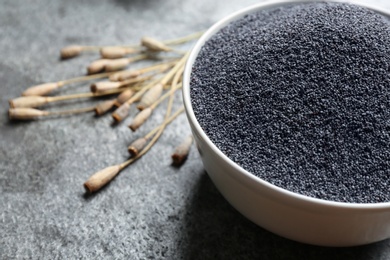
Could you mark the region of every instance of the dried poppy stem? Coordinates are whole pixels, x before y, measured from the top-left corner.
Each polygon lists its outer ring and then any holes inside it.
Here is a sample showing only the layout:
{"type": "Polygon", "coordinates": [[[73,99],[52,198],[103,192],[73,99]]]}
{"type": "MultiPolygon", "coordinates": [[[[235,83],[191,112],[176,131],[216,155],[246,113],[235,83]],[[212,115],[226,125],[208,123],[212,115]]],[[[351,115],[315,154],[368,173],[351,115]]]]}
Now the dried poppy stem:
{"type": "Polygon", "coordinates": [[[200,32],[193,33],[186,36],[170,40],[162,41],[164,44],[169,45],[176,45],[185,43],[192,40],[197,39],[203,35],[204,33],[204,31],[200,31],[200,32]]]}
{"type": "MultiPolygon", "coordinates": [[[[73,45],[67,46],[61,49],[61,53],[60,54],[62,59],[66,59],[75,57],[81,54],[82,52],[101,51],[106,48],[116,48],[133,49],[137,50],[139,49],[139,45],[135,44],[133,45],[111,46],[91,46],[73,45]]],[[[204,32],[198,32],[186,36],[170,40],[163,41],[161,42],[167,45],[176,45],[184,43],[200,37],[203,33],[204,32]]],[[[125,55],[130,53],[126,53],[123,55],[125,55]]],[[[114,50],[117,51],[118,53],[118,50],[114,50]]],[[[123,51],[119,51],[122,52],[123,54],[123,51]]]]}
{"type": "Polygon", "coordinates": [[[90,50],[94,49],[86,46],[74,45],[69,45],[71,46],[67,46],[61,49],[60,53],[60,57],[63,59],[66,59],[75,57],[81,54],[81,52],[88,50],[90,50]]]}
{"type": "MultiPolygon", "coordinates": [[[[152,146],[156,143],[158,139],[161,135],[166,126],[166,121],[160,126],[160,127],[151,140],[142,151],[135,156],[124,162],[123,163],[107,167],[97,172],[90,177],[84,184],[84,186],[87,192],[92,193],[97,191],[107,184],[115,177],[119,174],[119,172],[140,158],[150,150],[152,146]]],[[[184,111],[183,107],[175,113],[179,114],[184,111]]]]}
{"type": "Polygon", "coordinates": [[[77,77],[69,79],[56,82],[47,83],[34,86],[31,87],[25,90],[22,94],[24,96],[38,96],[45,95],[56,89],[58,89],[66,85],[73,83],[86,81],[94,79],[104,78],[109,76],[113,74],[115,72],[107,72],[98,74],[79,77],[77,77]]]}
{"type": "Polygon", "coordinates": [[[174,165],[178,166],[182,165],[187,158],[193,141],[193,139],[192,135],[189,135],[180,145],[176,147],[174,153],[171,155],[172,161],[174,165]]]}
{"type": "Polygon", "coordinates": [[[166,74],[162,80],[158,83],[149,91],[143,95],[143,96],[137,107],[140,110],[142,110],[149,106],[157,100],[160,96],[162,92],[163,87],[168,83],[177,72],[184,64],[188,58],[189,54],[189,52],[187,52],[173,68],[166,74]]]}
{"type": "Polygon", "coordinates": [[[91,107],[84,108],[68,110],[58,111],[45,111],[32,108],[10,108],[9,111],[9,119],[14,120],[30,120],[37,119],[41,117],[50,116],[64,115],[77,114],[93,111],[95,108],[95,106],[91,107]]]}
{"type": "Polygon", "coordinates": [[[109,77],[110,82],[111,81],[122,81],[128,79],[133,78],[145,73],[153,71],[164,71],[175,64],[178,61],[174,60],[176,61],[171,61],[165,62],[150,66],[135,70],[125,70],[118,72],[116,72],[109,77]]]}
{"type": "MultiPolygon", "coordinates": [[[[166,74],[169,76],[162,77],[158,79],[153,81],[147,85],[142,88],[133,96],[119,107],[112,113],[112,117],[117,123],[122,121],[124,119],[129,115],[130,105],[139,100],[144,94],[146,92],[157,84],[160,84],[162,81],[165,85],[167,81],[168,82],[171,77],[170,74],[172,74],[172,75],[176,72],[178,68],[176,68],[178,63],[182,62],[180,61],[166,74]]],[[[181,63],[184,64],[184,61],[181,63]]]]}
{"type": "Polygon", "coordinates": [[[142,54],[137,56],[126,58],[116,59],[110,60],[105,64],[104,69],[107,72],[117,71],[124,68],[130,64],[131,63],[141,60],[147,59],[150,56],[146,54],[142,54]]]}
{"type": "MultiPolygon", "coordinates": [[[[166,119],[165,118],[164,124],[168,125],[182,113],[184,112],[184,107],[181,107],[171,116],[166,119]]],[[[152,130],[143,137],[148,140],[149,139],[160,129],[162,125],[160,125],[152,130]]]]}
{"type": "Polygon", "coordinates": [[[58,96],[25,96],[16,98],[12,100],[9,100],[9,104],[11,108],[29,108],[42,106],[49,103],[60,101],[75,99],[93,97],[97,97],[115,94],[122,92],[126,89],[123,88],[119,88],[121,89],[113,89],[102,92],[97,93],[93,93],[89,92],[58,96]]]}
{"type": "Polygon", "coordinates": [[[159,79],[155,80],[148,84],[144,87],[140,89],[137,93],[124,103],[116,109],[112,115],[113,119],[117,122],[121,122],[123,119],[127,117],[129,113],[130,105],[139,100],[139,99],[147,90],[151,88],[156,84],[161,81],[160,77],[159,79]]]}
{"type": "Polygon", "coordinates": [[[133,120],[129,127],[132,131],[136,131],[150,116],[155,108],[164,100],[168,97],[172,95],[173,95],[174,92],[182,87],[182,84],[178,84],[182,76],[184,69],[184,63],[177,71],[173,77],[170,91],[165,94],[162,96],[148,107],[141,111],[133,120]]]}
{"type": "Polygon", "coordinates": [[[118,89],[125,86],[140,82],[143,82],[153,77],[153,75],[148,75],[150,76],[132,78],[127,80],[114,82],[110,81],[104,81],[93,83],[90,88],[91,90],[91,92],[97,93],[107,91],[107,90],[118,89]]]}
{"type": "Polygon", "coordinates": [[[133,120],[129,127],[132,131],[136,131],[150,116],[155,108],[163,101],[167,98],[173,93],[182,87],[182,84],[180,84],[176,86],[178,87],[173,88],[162,96],[150,106],[139,112],[133,120]]]}

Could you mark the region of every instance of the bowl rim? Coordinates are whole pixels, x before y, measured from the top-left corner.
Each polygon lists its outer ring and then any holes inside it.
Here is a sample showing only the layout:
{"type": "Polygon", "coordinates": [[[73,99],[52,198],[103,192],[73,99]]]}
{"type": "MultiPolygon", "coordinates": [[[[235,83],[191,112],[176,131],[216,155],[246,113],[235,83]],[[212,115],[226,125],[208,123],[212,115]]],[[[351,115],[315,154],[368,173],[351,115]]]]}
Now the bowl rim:
{"type": "Polygon", "coordinates": [[[348,210],[370,211],[377,210],[386,210],[390,208],[390,202],[368,203],[355,203],[334,201],[316,198],[293,192],[275,185],[258,177],[244,169],[228,157],[221,151],[216,146],[209,138],[200,125],[194,113],[191,101],[190,92],[190,78],[193,64],[200,50],[207,40],[217,32],[231,22],[240,18],[247,14],[261,10],[289,4],[295,4],[319,2],[329,2],[348,3],[358,5],[372,10],[383,15],[390,17],[390,11],[373,5],[352,0],[272,0],[266,2],[255,4],[237,11],[229,15],[218,21],[209,28],[205,32],[196,43],[192,49],[188,59],[185,65],[185,69],[183,75],[183,88],[182,92],[184,105],[187,117],[193,130],[207,145],[213,152],[231,167],[236,170],[228,173],[233,178],[254,190],[265,187],[279,195],[286,197],[298,203],[302,203],[348,210]]]}

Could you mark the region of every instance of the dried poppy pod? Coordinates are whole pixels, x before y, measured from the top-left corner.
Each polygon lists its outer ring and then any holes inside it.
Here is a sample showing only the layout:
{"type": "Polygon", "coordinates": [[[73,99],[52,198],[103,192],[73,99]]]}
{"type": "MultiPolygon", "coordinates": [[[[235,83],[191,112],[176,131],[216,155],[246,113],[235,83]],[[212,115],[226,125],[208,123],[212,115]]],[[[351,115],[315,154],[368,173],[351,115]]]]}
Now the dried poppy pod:
{"type": "Polygon", "coordinates": [[[112,99],[114,100],[110,100],[99,103],[95,108],[95,114],[98,116],[102,115],[109,111],[113,107],[116,100],[117,99],[112,99]]]}
{"type": "Polygon", "coordinates": [[[60,54],[61,59],[66,59],[75,57],[79,55],[83,50],[83,46],[75,45],[70,45],[72,46],[68,46],[61,49],[60,54]]]}
{"type": "Polygon", "coordinates": [[[163,89],[163,84],[159,83],[157,84],[146,92],[143,96],[138,106],[136,107],[140,110],[142,110],[148,107],[153,103],[161,96],[163,89]]]}
{"type": "Polygon", "coordinates": [[[149,37],[143,37],[141,40],[141,45],[152,51],[165,51],[163,52],[171,51],[172,49],[163,43],[153,38],[149,37]]]}
{"type": "Polygon", "coordinates": [[[112,115],[113,119],[117,122],[121,122],[122,120],[128,116],[130,108],[130,105],[127,103],[125,103],[120,106],[120,107],[116,109],[112,115]]]}
{"type": "Polygon", "coordinates": [[[98,59],[100,60],[93,61],[87,68],[88,75],[89,74],[94,74],[103,71],[105,69],[105,65],[111,60],[107,59],[98,59]]]}
{"type": "Polygon", "coordinates": [[[188,156],[193,140],[193,139],[192,135],[190,135],[178,146],[176,148],[174,152],[171,157],[172,157],[172,160],[173,164],[178,166],[184,163],[184,162],[188,156]]]}
{"type": "Polygon", "coordinates": [[[22,96],[40,96],[45,95],[58,88],[64,85],[63,82],[59,81],[61,82],[55,82],[42,84],[31,87],[25,90],[22,94],[22,96]]]}
{"type": "Polygon", "coordinates": [[[133,120],[129,127],[132,131],[136,131],[150,116],[152,113],[152,109],[148,107],[149,108],[146,108],[139,113],[137,115],[133,120]]]}
{"type": "Polygon", "coordinates": [[[49,112],[31,108],[10,108],[9,111],[9,119],[14,120],[30,120],[35,119],[42,116],[46,116],[49,115],[49,112]]]}
{"type": "Polygon", "coordinates": [[[126,47],[122,47],[118,46],[119,47],[104,47],[100,49],[100,53],[102,58],[111,59],[116,59],[124,57],[126,55],[138,52],[138,50],[133,48],[126,47]]]}
{"type": "Polygon", "coordinates": [[[136,140],[132,143],[129,145],[128,150],[129,154],[133,157],[138,155],[140,151],[144,148],[147,142],[147,139],[143,137],[136,140]]]}
{"type": "Polygon", "coordinates": [[[127,58],[122,58],[118,59],[110,60],[109,63],[108,61],[104,68],[106,72],[116,71],[125,68],[130,62],[131,61],[127,58]]]}
{"type": "Polygon", "coordinates": [[[49,97],[35,96],[22,96],[24,97],[19,97],[12,100],[9,100],[9,104],[11,108],[27,108],[38,107],[48,103],[50,99],[49,97]]]}
{"type": "Polygon", "coordinates": [[[101,82],[97,82],[92,84],[90,87],[91,92],[99,92],[108,90],[113,89],[119,88],[122,84],[120,82],[102,81],[101,82]]]}
{"type": "Polygon", "coordinates": [[[112,74],[109,78],[110,81],[122,81],[127,79],[134,78],[140,75],[142,73],[139,71],[126,70],[124,71],[118,72],[114,74],[112,74]]]}
{"type": "Polygon", "coordinates": [[[121,170],[121,169],[120,165],[113,165],[115,166],[110,166],[93,174],[84,184],[85,189],[90,193],[92,193],[100,189],[113,179],[121,170]]]}
{"type": "Polygon", "coordinates": [[[133,96],[135,92],[131,89],[128,89],[124,91],[116,98],[114,105],[118,107],[119,107],[127,101],[133,96]]]}
{"type": "Polygon", "coordinates": [[[149,57],[148,55],[144,54],[136,56],[127,58],[125,58],[109,60],[108,61],[105,65],[104,67],[105,71],[110,72],[119,70],[124,68],[131,63],[137,61],[145,59],[149,57]]]}

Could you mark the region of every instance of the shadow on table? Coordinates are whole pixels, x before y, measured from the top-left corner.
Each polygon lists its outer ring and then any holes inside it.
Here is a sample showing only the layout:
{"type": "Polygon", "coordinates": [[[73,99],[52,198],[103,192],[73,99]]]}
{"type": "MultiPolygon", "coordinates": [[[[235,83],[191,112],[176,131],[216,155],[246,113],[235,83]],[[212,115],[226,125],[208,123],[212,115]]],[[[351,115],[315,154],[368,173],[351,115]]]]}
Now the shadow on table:
{"type": "Polygon", "coordinates": [[[186,209],[185,225],[182,232],[183,239],[180,241],[189,241],[188,244],[178,246],[184,250],[185,259],[358,259],[386,259],[386,255],[390,257],[389,240],[364,246],[345,248],[333,248],[314,246],[303,244],[286,239],[273,234],[259,227],[245,218],[228,203],[218,191],[206,173],[202,175],[194,190],[194,194],[186,209]]]}

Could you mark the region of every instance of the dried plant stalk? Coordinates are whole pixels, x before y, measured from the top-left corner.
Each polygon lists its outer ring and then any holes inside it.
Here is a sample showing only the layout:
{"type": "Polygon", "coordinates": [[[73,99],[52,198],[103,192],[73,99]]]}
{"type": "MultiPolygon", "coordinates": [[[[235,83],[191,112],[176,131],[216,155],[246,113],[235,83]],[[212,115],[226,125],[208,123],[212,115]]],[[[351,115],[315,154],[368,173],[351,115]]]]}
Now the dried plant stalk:
{"type": "Polygon", "coordinates": [[[143,82],[153,77],[153,75],[148,75],[150,76],[132,78],[124,81],[118,82],[104,81],[93,83],[90,88],[92,92],[102,92],[110,90],[116,89],[134,84],[135,83],[143,82]]]}
{"type": "Polygon", "coordinates": [[[139,113],[136,116],[133,120],[129,127],[132,131],[136,131],[141,125],[145,123],[152,113],[155,108],[164,100],[172,94],[172,93],[181,88],[182,85],[180,84],[173,88],[168,92],[166,93],[148,107],[144,109],[139,113]]]}
{"type": "Polygon", "coordinates": [[[100,189],[114,178],[119,173],[121,169],[120,165],[114,165],[97,172],[90,177],[84,184],[85,189],[90,193],[92,193],[100,189]]]}
{"type": "Polygon", "coordinates": [[[68,84],[79,82],[88,81],[88,80],[102,78],[110,76],[114,72],[107,72],[98,74],[79,77],[77,77],[69,79],[56,82],[42,84],[34,86],[31,87],[25,90],[22,94],[22,96],[38,96],[45,95],[56,89],[58,89],[68,84]]]}
{"type": "Polygon", "coordinates": [[[176,148],[174,152],[171,157],[174,165],[178,166],[182,165],[187,158],[193,141],[193,139],[192,135],[190,135],[178,146],[176,148]]]}
{"type": "Polygon", "coordinates": [[[176,63],[176,61],[168,61],[170,62],[165,62],[158,64],[150,66],[135,70],[127,70],[116,72],[109,77],[110,81],[122,81],[139,76],[139,75],[152,71],[157,71],[159,72],[164,71],[168,69],[176,63]]]}
{"type": "Polygon", "coordinates": [[[118,46],[114,47],[104,47],[100,49],[100,53],[102,58],[111,59],[115,59],[122,58],[127,55],[139,52],[141,50],[139,50],[135,48],[123,47],[118,46]]]}
{"type": "Polygon", "coordinates": [[[162,42],[150,37],[143,37],[141,40],[141,45],[152,51],[160,51],[167,52],[173,50],[162,42]]]}
{"type": "Polygon", "coordinates": [[[146,93],[145,94],[141,100],[140,103],[137,107],[138,109],[142,110],[149,106],[160,97],[164,86],[168,83],[177,72],[184,64],[188,57],[189,53],[188,51],[182,58],[181,58],[179,62],[177,62],[173,68],[164,76],[160,82],[153,87],[153,91],[152,89],[146,93]]]}
{"type": "Polygon", "coordinates": [[[112,114],[113,119],[117,122],[121,122],[123,119],[127,117],[129,113],[130,105],[139,99],[146,91],[152,87],[158,82],[162,79],[158,79],[153,81],[141,89],[133,96],[118,108],[112,114]]]}
{"type": "Polygon", "coordinates": [[[119,88],[121,89],[112,89],[104,91],[97,93],[92,93],[90,92],[73,94],[60,96],[25,96],[19,97],[9,101],[10,106],[11,108],[32,107],[37,107],[50,103],[60,101],[75,99],[93,97],[97,97],[115,94],[119,93],[125,90],[124,88],[119,88]]]}
{"type": "Polygon", "coordinates": [[[117,165],[110,166],[93,174],[84,184],[86,191],[90,193],[96,192],[111,181],[114,177],[118,175],[119,172],[140,158],[150,150],[152,146],[156,143],[168,123],[168,120],[172,120],[184,111],[184,107],[181,107],[175,114],[168,118],[157,128],[157,132],[152,129],[154,135],[152,139],[137,155],[122,163],[117,165]]]}
{"type": "Polygon", "coordinates": [[[173,78],[170,91],[165,94],[162,96],[148,107],[143,110],[134,118],[132,123],[128,126],[132,131],[136,131],[150,116],[151,115],[153,110],[164,100],[168,97],[172,95],[174,92],[182,87],[182,84],[178,84],[181,78],[184,68],[184,63],[177,71],[173,78]]]}
{"type": "MultiPolygon", "coordinates": [[[[121,49],[125,49],[129,52],[129,50],[134,49],[135,51],[139,51],[139,45],[135,44],[132,45],[114,46],[87,46],[75,45],[67,46],[61,49],[61,53],[60,54],[62,59],[66,59],[75,57],[86,51],[101,51],[104,49],[114,48],[114,52],[116,48],[121,49]]],[[[176,45],[181,44],[200,37],[203,33],[204,32],[198,32],[186,36],[174,39],[164,41],[160,42],[166,45],[176,45]]],[[[110,53],[113,50],[109,50],[110,53]]],[[[110,56],[109,52],[107,55],[110,56]]],[[[131,53],[126,53],[126,54],[130,54],[131,53]]]]}
{"type": "Polygon", "coordinates": [[[129,145],[128,150],[129,154],[133,157],[138,155],[140,151],[144,148],[147,143],[147,139],[143,137],[139,138],[129,145]]]}
{"type": "MultiPolygon", "coordinates": [[[[165,119],[164,124],[167,125],[168,125],[175,119],[183,112],[184,112],[184,107],[179,108],[174,114],[169,117],[165,119]]],[[[143,137],[148,140],[149,139],[160,129],[162,125],[160,125],[158,126],[152,130],[147,134],[143,137]]]]}
{"type": "Polygon", "coordinates": [[[112,109],[116,101],[116,99],[111,99],[113,100],[109,100],[99,103],[95,108],[95,114],[99,116],[104,114],[108,112],[108,111],[112,109]]]}
{"type": "Polygon", "coordinates": [[[88,112],[92,111],[96,108],[94,107],[95,106],[91,107],[76,109],[60,111],[45,111],[32,108],[10,108],[9,111],[9,118],[12,120],[29,120],[36,119],[41,117],[50,116],[63,115],[76,114],[88,112]]]}

